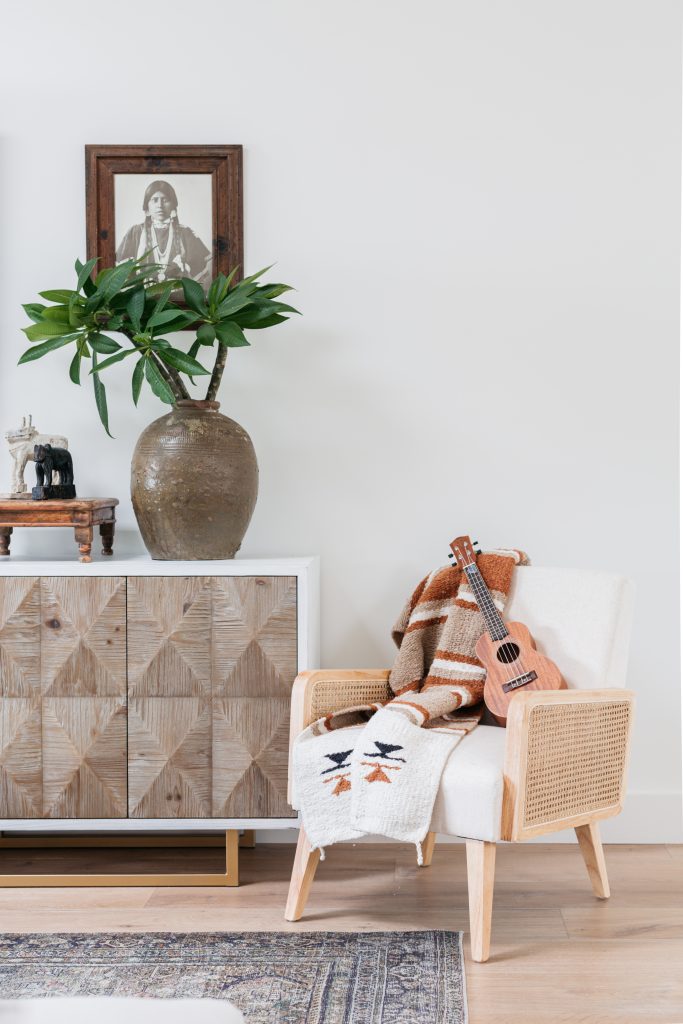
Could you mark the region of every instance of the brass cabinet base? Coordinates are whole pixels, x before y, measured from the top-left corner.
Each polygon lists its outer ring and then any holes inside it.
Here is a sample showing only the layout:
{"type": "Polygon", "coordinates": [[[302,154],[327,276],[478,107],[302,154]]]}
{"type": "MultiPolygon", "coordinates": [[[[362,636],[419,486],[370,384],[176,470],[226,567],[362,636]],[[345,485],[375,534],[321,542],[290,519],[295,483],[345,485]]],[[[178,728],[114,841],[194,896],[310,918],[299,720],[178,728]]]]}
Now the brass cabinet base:
{"type": "MultiPolygon", "coordinates": [[[[37,837],[33,839],[0,838],[0,848],[69,846],[73,847],[114,846],[120,847],[189,846],[216,846],[225,844],[226,862],[225,872],[148,873],[64,874],[0,874],[0,888],[16,887],[98,887],[235,886],[239,886],[239,854],[240,836],[237,830],[226,831],[224,840],[220,837],[130,837],[37,837]]],[[[244,837],[247,841],[244,845],[253,845],[253,832],[245,832],[244,837]]]]}

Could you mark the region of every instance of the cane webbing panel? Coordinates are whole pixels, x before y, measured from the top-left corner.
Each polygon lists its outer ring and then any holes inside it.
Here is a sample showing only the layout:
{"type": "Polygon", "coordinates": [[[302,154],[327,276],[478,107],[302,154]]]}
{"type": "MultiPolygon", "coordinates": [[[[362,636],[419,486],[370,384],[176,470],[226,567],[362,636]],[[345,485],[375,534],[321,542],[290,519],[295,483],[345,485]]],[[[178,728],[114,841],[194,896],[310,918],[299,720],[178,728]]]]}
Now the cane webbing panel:
{"type": "Polygon", "coordinates": [[[545,704],[534,707],[530,714],[525,797],[522,828],[527,828],[619,805],[624,772],[632,707],[628,701],[545,704]]]}
{"type": "Polygon", "coordinates": [[[308,718],[308,724],[329,713],[356,706],[381,701],[386,701],[392,694],[388,683],[385,679],[349,680],[344,678],[337,680],[331,679],[319,680],[314,685],[311,700],[311,709],[308,718]]]}

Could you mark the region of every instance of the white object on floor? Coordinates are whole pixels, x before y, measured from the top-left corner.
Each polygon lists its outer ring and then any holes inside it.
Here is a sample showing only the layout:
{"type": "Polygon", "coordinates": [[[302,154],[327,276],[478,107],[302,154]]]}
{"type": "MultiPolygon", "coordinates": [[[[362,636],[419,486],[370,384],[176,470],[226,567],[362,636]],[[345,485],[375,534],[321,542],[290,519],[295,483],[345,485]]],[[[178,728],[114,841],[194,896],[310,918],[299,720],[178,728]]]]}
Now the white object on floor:
{"type": "Polygon", "coordinates": [[[0,1024],[123,1024],[188,1024],[244,1024],[244,1018],[241,1012],[229,1001],[210,999],[174,999],[95,997],[55,997],[50,998],[7,1000],[0,1001],[0,1024]]]}

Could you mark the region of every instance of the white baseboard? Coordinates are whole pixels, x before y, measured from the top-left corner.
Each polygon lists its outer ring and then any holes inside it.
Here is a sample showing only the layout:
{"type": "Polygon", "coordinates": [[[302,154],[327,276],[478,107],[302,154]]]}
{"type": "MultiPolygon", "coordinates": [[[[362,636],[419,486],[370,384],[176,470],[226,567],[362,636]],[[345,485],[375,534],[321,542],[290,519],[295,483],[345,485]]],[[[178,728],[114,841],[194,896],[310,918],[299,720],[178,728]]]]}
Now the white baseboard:
{"type": "MultiPolygon", "coordinates": [[[[602,840],[607,843],[626,844],[683,843],[683,797],[681,793],[635,792],[628,795],[622,815],[600,822],[602,840]]],[[[257,842],[277,843],[295,843],[298,835],[295,828],[279,830],[257,830],[256,835],[257,842]]],[[[572,831],[562,831],[543,836],[530,842],[555,843],[576,842],[572,831]]],[[[392,842],[380,837],[365,837],[358,842],[392,842]]],[[[439,836],[441,842],[463,842],[456,837],[439,836]]]]}

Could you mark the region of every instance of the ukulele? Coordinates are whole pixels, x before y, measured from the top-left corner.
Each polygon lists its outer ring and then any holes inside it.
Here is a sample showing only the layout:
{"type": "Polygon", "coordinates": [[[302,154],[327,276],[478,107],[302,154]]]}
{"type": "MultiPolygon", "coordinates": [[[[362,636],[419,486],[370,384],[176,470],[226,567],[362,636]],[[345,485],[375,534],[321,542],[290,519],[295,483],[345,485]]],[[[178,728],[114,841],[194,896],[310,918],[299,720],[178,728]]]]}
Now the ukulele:
{"type": "Polygon", "coordinates": [[[484,693],[485,704],[500,724],[506,723],[510,701],[519,689],[540,690],[554,690],[567,688],[558,667],[550,660],[539,653],[528,629],[521,623],[505,623],[497,610],[488,588],[478,568],[473,547],[469,537],[461,536],[452,541],[450,558],[463,570],[486,625],[486,630],[476,643],[475,651],[486,670],[484,693]]]}

